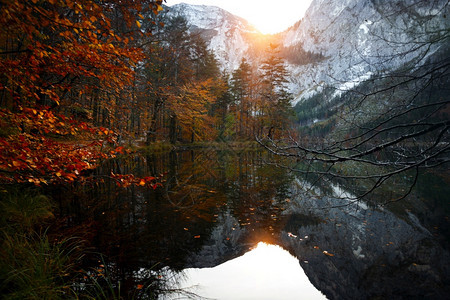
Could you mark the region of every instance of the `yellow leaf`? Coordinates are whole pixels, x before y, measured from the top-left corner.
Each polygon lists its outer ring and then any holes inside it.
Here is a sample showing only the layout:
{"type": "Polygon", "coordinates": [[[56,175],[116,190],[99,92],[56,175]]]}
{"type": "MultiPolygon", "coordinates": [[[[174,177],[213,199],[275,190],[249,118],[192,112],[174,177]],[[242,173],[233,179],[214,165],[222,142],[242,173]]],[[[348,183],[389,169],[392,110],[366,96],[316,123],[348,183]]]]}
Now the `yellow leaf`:
{"type": "Polygon", "coordinates": [[[20,166],[20,162],[16,161],[14,161],[12,162],[13,166],[17,167],[20,166]]]}
{"type": "Polygon", "coordinates": [[[144,16],[142,14],[138,14],[138,16],[142,19],[144,19],[144,16]]]}
{"type": "Polygon", "coordinates": [[[158,12],[163,10],[163,7],[160,5],[159,4],[157,10],[158,12]]]}
{"type": "Polygon", "coordinates": [[[141,26],[140,22],[137,20],[136,19],[136,24],[140,29],[141,26]]]}
{"type": "Polygon", "coordinates": [[[60,172],[56,172],[55,175],[59,177],[62,175],[60,172]]]}
{"type": "Polygon", "coordinates": [[[140,186],[145,186],[146,184],[145,180],[141,179],[139,183],[140,186]]]}

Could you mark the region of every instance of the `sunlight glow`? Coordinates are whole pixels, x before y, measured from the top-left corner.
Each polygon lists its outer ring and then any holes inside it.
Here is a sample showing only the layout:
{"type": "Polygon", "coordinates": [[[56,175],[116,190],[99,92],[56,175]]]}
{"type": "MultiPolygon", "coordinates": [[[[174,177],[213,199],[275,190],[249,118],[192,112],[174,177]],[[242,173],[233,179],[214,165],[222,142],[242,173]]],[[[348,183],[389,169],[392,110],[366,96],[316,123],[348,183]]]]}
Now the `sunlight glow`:
{"type": "Polygon", "coordinates": [[[198,286],[194,291],[200,296],[217,299],[326,299],[326,297],[312,285],[300,265],[298,259],[290,255],[287,251],[276,245],[271,245],[260,242],[257,247],[242,256],[224,263],[213,268],[197,269],[189,269],[185,270],[185,276],[186,280],[182,287],[189,287],[198,286]]]}
{"type": "Polygon", "coordinates": [[[178,3],[186,3],[198,5],[208,5],[217,6],[245,19],[255,26],[260,31],[265,34],[271,34],[283,31],[293,25],[302,18],[312,1],[313,0],[286,0],[282,1],[266,0],[187,0],[167,0],[167,5],[171,6],[178,3]]]}

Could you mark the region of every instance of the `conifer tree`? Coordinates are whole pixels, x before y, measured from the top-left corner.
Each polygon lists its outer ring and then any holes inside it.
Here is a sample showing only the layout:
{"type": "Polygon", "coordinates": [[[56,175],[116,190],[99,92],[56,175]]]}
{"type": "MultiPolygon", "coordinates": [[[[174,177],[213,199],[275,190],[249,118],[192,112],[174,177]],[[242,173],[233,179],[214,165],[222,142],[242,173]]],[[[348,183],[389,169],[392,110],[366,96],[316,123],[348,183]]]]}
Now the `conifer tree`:
{"type": "Polygon", "coordinates": [[[261,68],[262,84],[262,106],[265,117],[264,125],[268,127],[268,135],[271,136],[274,130],[284,128],[287,124],[292,111],[291,106],[292,95],[287,91],[288,76],[288,72],[280,55],[278,45],[270,44],[268,48],[268,55],[267,59],[263,61],[261,68]]]}

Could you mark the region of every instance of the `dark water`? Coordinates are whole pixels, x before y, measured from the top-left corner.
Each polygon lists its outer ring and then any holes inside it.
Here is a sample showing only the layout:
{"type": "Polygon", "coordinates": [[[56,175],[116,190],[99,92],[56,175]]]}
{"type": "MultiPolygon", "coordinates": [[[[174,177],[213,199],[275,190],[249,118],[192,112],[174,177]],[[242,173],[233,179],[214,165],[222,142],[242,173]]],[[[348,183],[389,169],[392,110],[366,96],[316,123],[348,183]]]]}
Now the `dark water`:
{"type": "MultiPolygon", "coordinates": [[[[67,216],[68,224],[75,229],[86,231],[86,238],[96,250],[103,253],[113,278],[122,282],[121,288],[124,292],[146,284],[154,284],[154,289],[175,287],[176,272],[188,269],[213,268],[242,256],[261,242],[278,246],[294,257],[296,266],[300,265],[310,284],[330,299],[450,299],[449,216],[449,189],[445,184],[445,180],[435,175],[426,175],[419,182],[419,187],[408,199],[382,207],[363,202],[351,203],[344,199],[337,199],[335,195],[346,195],[347,191],[337,185],[327,187],[327,194],[318,189],[311,189],[308,181],[286,170],[266,163],[275,159],[260,151],[224,151],[210,150],[175,152],[159,155],[145,155],[109,162],[115,173],[134,173],[140,176],[164,174],[163,187],[154,190],[143,187],[117,188],[114,182],[106,180],[105,184],[83,187],[61,198],[60,214],[67,216]],[[173,281],[163,282],[169,274],[173,281]]],[[[94,259],[86,263],[94,267],[100,262],[94,259]]],[[[272,281],[283,280],[278,276],[273,276],[272,281]]],[[[250,287],[246,299],[251,299],[250,287]]],[[[222,284],[227,285],[226,279],[221,278],[222,284]]]]}

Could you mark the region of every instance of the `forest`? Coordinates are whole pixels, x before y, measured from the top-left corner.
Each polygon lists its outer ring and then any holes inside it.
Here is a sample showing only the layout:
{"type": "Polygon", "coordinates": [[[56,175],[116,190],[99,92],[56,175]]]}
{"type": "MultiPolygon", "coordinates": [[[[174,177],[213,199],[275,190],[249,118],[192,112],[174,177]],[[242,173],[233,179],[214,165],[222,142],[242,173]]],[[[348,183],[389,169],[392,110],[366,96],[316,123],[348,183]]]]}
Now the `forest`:
{"type": "MultiPolygon", "coordinates": [[[[237,70],[230,74],[222,73],[214,55],[199,35],[189,30],[186,20],[181,17],[163,18],[159,16],[163,10],[162,1],[109,0],[100,2],[88,0],[31,0],[27,1],[1,1],[0,42],[0,160],[2,253],[0,277],[4,283],[0,287],[0,293],[12,299],[24,297],[27,293],[36,299],[65,297],[76,265],[68,253],[81,245],[72,245],[70,234],[61,233],[56,224],[61,221],[54,209],[54,203],[44,195],[48,190],[58,186],[88,186],[105,181],[94,171],[105,161],[143,149],[154,149],[197,146],[206,143],[252,143],[256,134],[279,137],[284,129],[290,126],[292,111],[290,104],[291,97],[286,88],[287,72],[275,44],[267,48],[267,59],[257,68],[244,59],[237,70]],[[40,259],[40,251],[46,252],[50,259],[32,268],[44,268],[47,263],[53,270],[34,270],[42,275],[31,278],[19,273],[31,266],[33,259],[40,259]],[[62,241],[55,244],[50,238],[62,241]]],[[[157,189],[163,186],[161,175],[143,176],[111,170],[107,176],[123,188],[135,186],[157,189]]]]}
{"type": "Polygon", "coordinates": [[[1,80],[2,134],[2,148],[3,160],[1,177],[4,182],[45,182],[72,181],[85,170],[93,167],[96,160],[108,154],[98,148],[106,145],[116,151],[114,146],[138,144],[147,145],[156,142],[176,144],[210,141],[251,141],[256,134],[278,132],[288,126],[291,111],[289,94],[286,89],[287,73],[275,44],[267,48],[267,58],[258,69],[243,60],[239,68],[231,74],[222,74],[214,55],[199,36],[190,32],[186,21],[181,16],[162,21],[156,18],[162,7],[160,2],[109,3],[105,4],[50,1],[46,3],[32,1],[1,4],[8,17],[2,21],[2,76],[1,80]],[[53,163],[45,165],[44,157],[48,157],[53,163]],[[134,11],[142,12],[135,16],[134,11]]]}
{"type": "MultiPolygon", "coordinates": [[[[294,95],[289,88],[292,68],[317,65],[331,58],[321,51],[305,50],[304,42],[286,47],[272,37],[261,36],[252,50],[257,57],[243,57],[237,68],[228,73],[220,68],[216,53],[209,48],[200,31],[191,28],[184,16],[167,16],[164,0],[0,0],[0,218],[0,299],[156,299],[162,294],[174,292],[193,299],[198,295],[169,286],[173,276],[166,267],[179,272],[189,264],[188,255],[201,253],[203,245],[210,245],[216,223],[235,218],[231,231],[265,238],[283,244],[286,228],[289,239],[296,237],[295,230],[328,224],[335,219],[307,211],[302,205],[312,199],[320,203],[335,199],[327,208],[357,206],[356,211],[376,206],[375,216],[389,204],[398,218],[416,224],[410,212],[426,205],[445,208],[432,216],[419,212],[430,228],[448,228],[447,203],[449,150],[449,31],[438,12],[434,17],[412,18],[417,26],[397,29],[412,37],[400,46],[388,33],[373,37],[396,49],[390,57],[378,52],[365,81],[349,89],[315,83],[320,91],[293,106],[294,95]],[[432,199],[421,206],[415,202],[406,208],[396,202],[406,199],[420,200],[425,193],[432,199]],[[420,31],[429,23],[432,30],[420,31]],[[401,58],[414,57],[405,63],[401,58]]],[[[398,4],[399,9],[386,17],[393,24],[410,9],[398,4]]],[[[329,260],[339,257],[338,248],[318,252],[329,260]]],[[[239,239],[230,234],[221,242],[228,247],[239,239]]],[[[317,242],[308,246],[311,251],[320,249],[317,242]]],[[[331,228],[336,231],[343,224],[335,223],[331,228]]],[[[359,256],[357,247],[349,256],[359,256]]]]}

